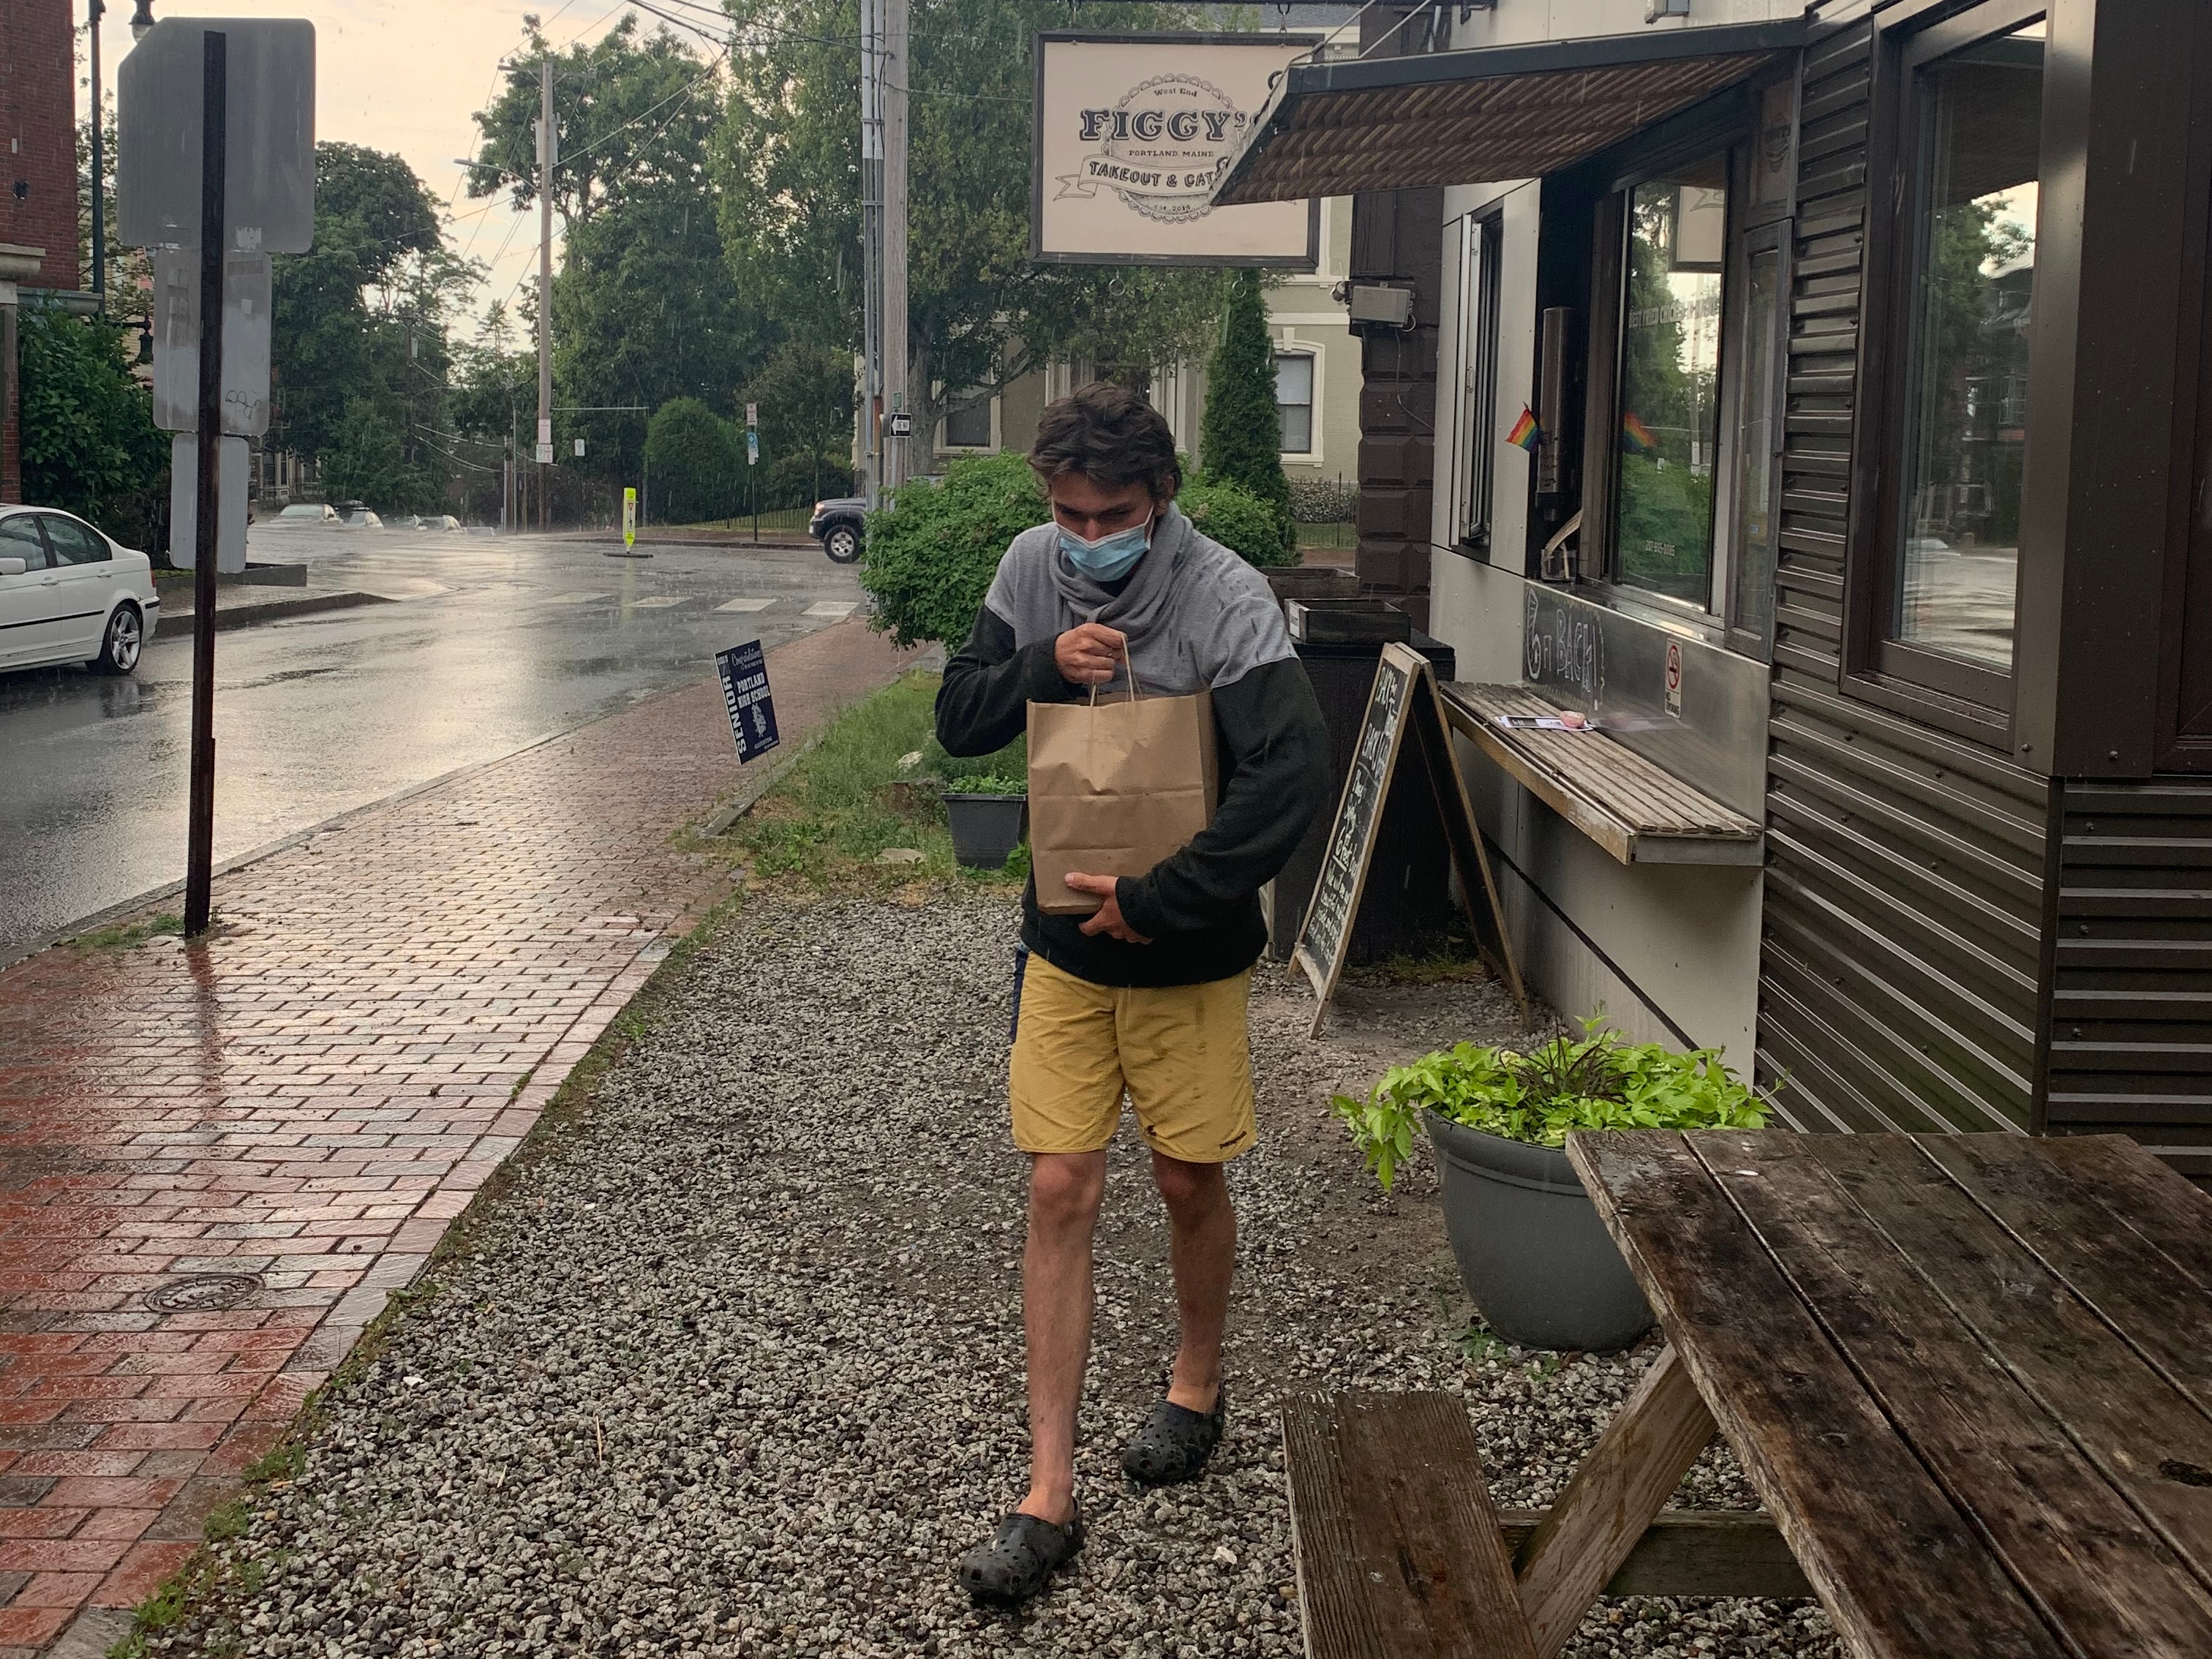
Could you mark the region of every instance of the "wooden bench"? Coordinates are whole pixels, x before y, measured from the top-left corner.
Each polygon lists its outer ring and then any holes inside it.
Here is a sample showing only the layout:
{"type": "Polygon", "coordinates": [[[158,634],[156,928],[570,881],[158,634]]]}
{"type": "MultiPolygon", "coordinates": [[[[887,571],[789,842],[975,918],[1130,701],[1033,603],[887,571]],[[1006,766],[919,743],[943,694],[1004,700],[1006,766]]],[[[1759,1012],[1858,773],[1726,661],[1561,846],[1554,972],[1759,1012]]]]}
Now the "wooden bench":
{"type": "Polygon", "coordinates": [[[1650,1505],[1663,1500],[1714,1432],[1712,1419],[1671,1358],[1661,1358],[1555,1510],[1495,1512],[1463,1402],[1447,1394],[1341,1395],[1294,1401],[1284,1412],[1284,1431],[1299,1597],[1309,1659],[1546,1659],[1559,1650],[1600,1595],[1810,1596],[1812,1591],[1769,1516],[1706,1511],[1660,1514],[1646,1529],[1634,1523],[1651,1481],[1674,1474],[1650,1505]],[[1635,1476],[1656,1449],[1657,1473],[1635,1476]]]}
{"type": "Polygon", "coordinates": [[[1499,716],[1556,717],[1562,710],[1530,687],[1453,683],[1440,686],[1449,720],[1511,777],[1622,864],[1693,864],[1759,865],[1764,857],[1762,825],[1676,778],[1603,732],[1504,726],[1499,716]]]}

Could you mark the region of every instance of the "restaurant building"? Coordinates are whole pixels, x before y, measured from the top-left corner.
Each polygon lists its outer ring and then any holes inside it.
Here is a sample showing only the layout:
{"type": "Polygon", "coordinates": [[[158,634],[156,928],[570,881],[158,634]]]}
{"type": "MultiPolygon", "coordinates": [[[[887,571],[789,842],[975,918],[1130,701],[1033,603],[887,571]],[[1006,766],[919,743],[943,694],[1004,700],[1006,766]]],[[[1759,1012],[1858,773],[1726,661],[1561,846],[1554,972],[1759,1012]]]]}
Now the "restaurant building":
{"type": "Polygon", "coordinates": [[[1228,203],[1352,194],[1354,314],[1360,287],[1411,289],[1411,319],[1366,329],[1360,463],[1362,583],[1398,596],[1459,658],[1462,748],[1525,973],[1565,1012],[1604,1009],[1631,1031],[1726,1048],[1801,1128],[2132,1133],[2191,1176],[2212,1176],[2212,343],[2204,326],[2212,171],[2212,5],[2095,0],[1842,0],[1810,6],[1670,0],[1370,8],[1359,46],[1291,69],[1215,198],[1228,203]],[[1565,709],[1592,718],[1593,732],[1506,726],[1565,709]]]}

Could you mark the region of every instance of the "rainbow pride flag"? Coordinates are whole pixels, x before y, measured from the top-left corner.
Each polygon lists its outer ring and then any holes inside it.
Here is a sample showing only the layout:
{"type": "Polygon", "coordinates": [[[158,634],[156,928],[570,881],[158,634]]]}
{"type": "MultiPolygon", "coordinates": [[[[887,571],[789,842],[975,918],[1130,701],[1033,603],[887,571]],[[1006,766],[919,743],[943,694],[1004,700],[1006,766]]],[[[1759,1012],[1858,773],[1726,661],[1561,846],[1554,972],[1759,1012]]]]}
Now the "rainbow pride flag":
{"type": "Polygon", "coordinates": [[[1632,454],[1647,455],[1656,453],[1657,444],[1649,429],[1633,410],[1625,410],[1622,418],[1622,441],[1624,450],[1632,454]]]}
{"type": "Polygon", "coordinates": [[[1506,441],[1533,453],[1542,438],[1542,430],[1528,406],[1525,404],[1518,418],[1507,434],[1506,441]]]}

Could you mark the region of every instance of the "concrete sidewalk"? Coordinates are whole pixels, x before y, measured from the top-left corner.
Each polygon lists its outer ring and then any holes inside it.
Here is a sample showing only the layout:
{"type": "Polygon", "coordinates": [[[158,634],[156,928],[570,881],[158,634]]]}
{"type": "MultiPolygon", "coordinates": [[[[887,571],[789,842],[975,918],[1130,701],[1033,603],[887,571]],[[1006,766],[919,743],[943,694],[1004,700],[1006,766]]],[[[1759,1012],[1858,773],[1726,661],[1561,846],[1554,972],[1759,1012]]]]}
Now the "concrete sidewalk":
{"type": "MultiPolygon", "coordinates": [[[[742,783],[716,684],[709,679],[364,813],[217,879],[216,935],[189,949],[170,938],[126,949],[52,948],[0,974],[0,1659],[27,1659],[76,1626],[69,1648],[95,1651],[123,1627],[124,1613],[191,1553],[204,1520],[430,1250],[679,934],[722,894],[722,877],[669,840],[742,783]]],[[[785,744],[795,747],[837,707],[890,680],[911,661],[854,621],[779,647],[768,659],[785,744]]]]}

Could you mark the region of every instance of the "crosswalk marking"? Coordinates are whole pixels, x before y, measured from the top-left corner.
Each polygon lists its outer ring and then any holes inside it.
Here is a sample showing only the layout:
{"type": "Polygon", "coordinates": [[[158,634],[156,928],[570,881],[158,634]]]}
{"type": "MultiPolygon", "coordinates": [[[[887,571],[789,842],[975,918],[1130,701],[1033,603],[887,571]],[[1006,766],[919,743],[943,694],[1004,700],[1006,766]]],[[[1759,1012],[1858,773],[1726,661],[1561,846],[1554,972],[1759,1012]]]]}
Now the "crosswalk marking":
{"type": "Polygon", "coordinates": [[[849,616],[858,608],[857,602],[823,600],[810,605],[803,613],[805,617],[831,619],[842,619],[849,616]]]}
{"type": "Polygon", "coordinates": [[[688,596],[672,595],[654,595],[638,599],[635,603],[634,608],[641,609],[672,607],[687,602],[688,596]]]}
{"type": "Polygon", "coordinates": [[[773,599],[741,598],[730,600],[715,607],[717,611],[745,614],[757,613],[771,608],[775,602],[773,599]]]}
{"type": "Polygon", "coordinates": [[[573,592],[549,597],[543,602],[549,605],[577,605],[612,598],[609,593],[591,592],[573,592]]]}

